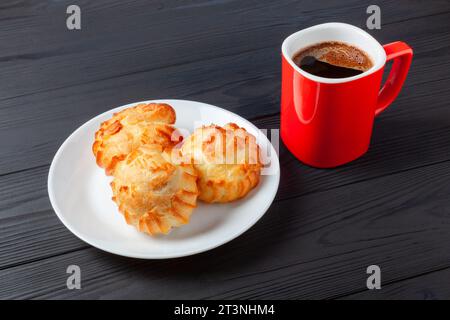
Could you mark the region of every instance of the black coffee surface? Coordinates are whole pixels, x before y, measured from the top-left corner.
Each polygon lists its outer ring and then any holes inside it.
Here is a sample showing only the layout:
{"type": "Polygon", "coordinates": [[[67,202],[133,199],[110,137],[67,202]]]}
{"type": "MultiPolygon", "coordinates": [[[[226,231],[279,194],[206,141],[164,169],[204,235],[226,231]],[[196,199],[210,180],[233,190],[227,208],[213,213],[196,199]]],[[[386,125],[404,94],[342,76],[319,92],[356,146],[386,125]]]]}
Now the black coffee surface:
{"type": "Polygon", "coordinates": [[[370,69],[373,65],[371,58],[362,50],[356,47],[346,43],[333,41],[319,43],[305,48],[294,55],[293,60],[295,64],[305,71],[314,75],[327,78],[342,78],[351,77],[362,73],[370,69]]]}
{"type": "Polygon", "coordinates": [[[305,71],[314,75],[327,78],[342,78],[351,77],[363,73],[364,71],[351,68],[337,66],[324,62],[318,60],[314,57],[310,56],[306,56],[299,62],[299,67],[305,71]]]}

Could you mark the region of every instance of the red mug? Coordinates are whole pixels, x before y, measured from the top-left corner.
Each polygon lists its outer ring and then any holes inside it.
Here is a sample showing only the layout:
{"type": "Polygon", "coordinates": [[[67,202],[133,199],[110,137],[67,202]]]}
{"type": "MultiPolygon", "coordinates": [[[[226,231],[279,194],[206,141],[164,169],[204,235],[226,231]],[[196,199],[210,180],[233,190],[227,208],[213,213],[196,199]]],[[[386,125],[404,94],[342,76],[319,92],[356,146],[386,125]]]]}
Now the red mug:
{"type": "Polygon", "coordinates": [[[398,95],[406,77],[412,60],[413,51],[405,42],[395,42],[382,46],[373,37],[363,30],[352,25],[341,23],[326,23],[302,30],[286,38],[282,45],[282,85],[281,108],[281,137],[287,148],[301,161],[310,166],[321,168],[335,167],[349,162],[363,155],[369,148],[374,118],[388,107],[398,95]],[[306,72],[298,67],[291,58],[303,48],[325,41],[340,41],[357,47],[365,51],[372,59],[373,65],[370,69],[356,76],[336,79],[319,77],[306,72]],[[383,72],[387,62],[393,60],[392,68],[384,85],[380,90],[383,72]]]}

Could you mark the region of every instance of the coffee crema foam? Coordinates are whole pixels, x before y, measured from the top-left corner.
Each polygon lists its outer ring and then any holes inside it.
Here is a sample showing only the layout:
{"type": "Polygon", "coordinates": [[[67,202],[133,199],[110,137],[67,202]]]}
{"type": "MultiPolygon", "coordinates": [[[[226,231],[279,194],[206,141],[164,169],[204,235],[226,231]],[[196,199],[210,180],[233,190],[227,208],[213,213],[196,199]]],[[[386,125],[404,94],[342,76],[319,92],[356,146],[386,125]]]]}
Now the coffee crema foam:
{"type": "Polygon", "coordinates": [[[338,67],[349,68],[362,71],[363,72],[369,70],[373,65],[373,63],[369,56],[362,50],[346,43],[335,41],[329,41],[310,46],[301,50],[293,56],[294,63],[300,66],[302,60],[307,56],[313,57],[319,61],[327,63],[338,67]]]}

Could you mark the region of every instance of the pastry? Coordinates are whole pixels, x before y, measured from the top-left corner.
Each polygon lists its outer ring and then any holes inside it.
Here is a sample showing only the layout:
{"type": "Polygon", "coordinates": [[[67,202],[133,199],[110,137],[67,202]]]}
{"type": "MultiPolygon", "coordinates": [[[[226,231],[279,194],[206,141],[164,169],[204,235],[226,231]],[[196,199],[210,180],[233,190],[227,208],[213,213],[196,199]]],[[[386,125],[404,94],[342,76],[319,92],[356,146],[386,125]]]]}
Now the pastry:
{"type": "Polygon", "coordinates": [[[222,127],[215,125],[204,126],[195,130],[194,133],[184,140],[181,149],[181,153],[184,160],[192,163],[197,171],[198,177],[199,199],[209,203],[218,202],[229,202],[244,197],[258,184],[260,179],[261,165],[259,154],[260,150],[255,137],[232,122],[222,127]]]}
{"type": "Polygon", "coordinates": [[[172,134],[175,129],[172,125],[175,123],[176,117],[175,112],[171,106],[167,104],[153,103],[148,104],[139,104],[134,107],[128,108],[119,112],[114,114],[112,118],[102,123],[99,130],[95,133],[95,141],[92,147],[98,165],[105,169],[107,175],[112,175],[118,162],[122,160],[131,152],[141,145],[146,144],[158,144],[164,147],[173,145],[172,134]]]}
{"type": "Polygon", "coordinates": [[[127,155],[125,159],[117,164],[111,184],[113,192],[113,200],[118,206],[119,210],[124,216],[127,223],[134,226],[140,231],[153,235],[162,233],[167,234],[172,228],[188,223],[191,214],[196,205],[198,190],[196,182],[197,176],[192,165],[183,163],[172,164],[169,149],[163,150],[162,145],[147,144],[139,147],[127,155]]]}

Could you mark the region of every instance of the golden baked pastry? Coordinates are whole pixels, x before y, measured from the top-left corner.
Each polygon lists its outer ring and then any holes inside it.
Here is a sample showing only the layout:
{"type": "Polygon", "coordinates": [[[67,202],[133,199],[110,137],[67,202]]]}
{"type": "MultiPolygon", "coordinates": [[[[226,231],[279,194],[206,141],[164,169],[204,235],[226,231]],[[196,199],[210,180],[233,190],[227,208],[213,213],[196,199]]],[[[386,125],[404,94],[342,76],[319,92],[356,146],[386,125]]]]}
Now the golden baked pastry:
{"type": "Polygon", "coordinates": [[[166,235],[172,227],[176,227],[187,223],[196,204],[198,193],[196,181],[197,176],[192,165],[183,163],[177,164],[171,163],[170,152],[166,151],[159,145],[146,144],[136,149],[126,156],[124,160],[118,163],[114,172],[114,179],[111,183],[113,194],[113,199],[119,207],[119,211],[124,215],[127,223],[133,225],[140,231],[153,235],[161,233],[166,235]]]}
{"type": "Polygon", "coordinates": [[[181,152],[184,160],[193,163],[199,177],[198,185],[199,189],[199,199],[209,203],[218,202],[229,202],[243,197],[259,183],[262,164],[261,165],[259,154],[260,150],[255,137],[232,122],[222,127],[215,125],[204,126],[195,130],[194,133],[184,140],[181,148],[181,152]]]}
{"type": "Polygon", "coordinates": [[[141,145],[154,143],[159,144],[164,147],[174,144],[171,140],[174,127],[171,125],[175,123],[176,117],[175,112],[171,106],[167,104],[153,103],[148,104],[139,104],[133,107],[126,109],[114,114],[112,118],[102,123],[99,130],[95,133],[95,141],[92,147],[98,165],[106,170],[106,175],[111,175],[118,162],[123,160],[129,153],[141,145]]]}

